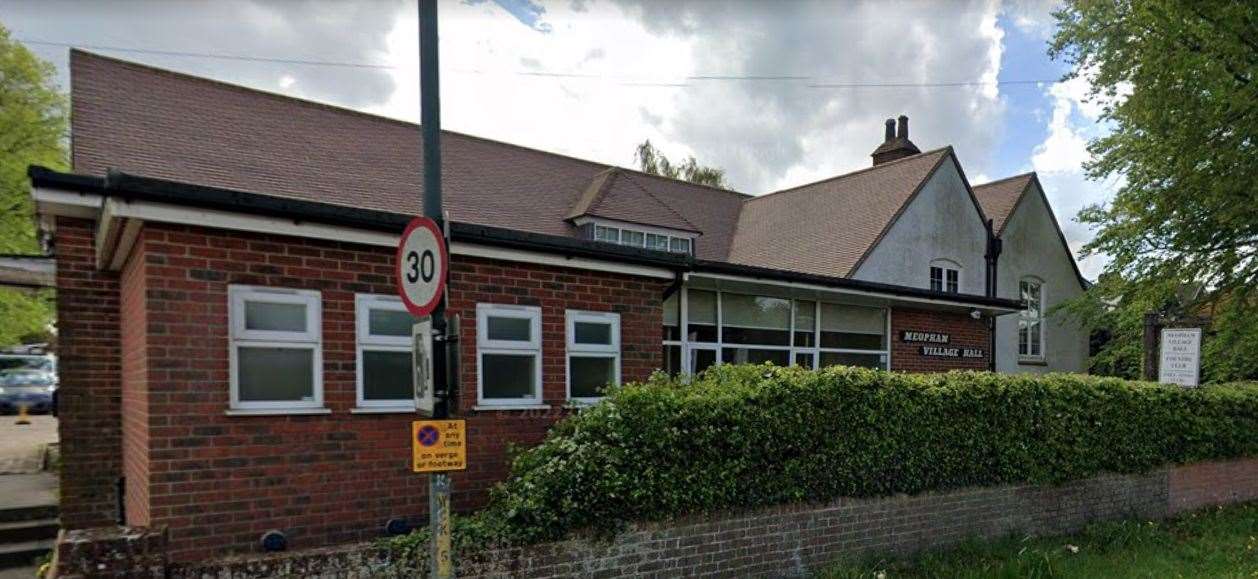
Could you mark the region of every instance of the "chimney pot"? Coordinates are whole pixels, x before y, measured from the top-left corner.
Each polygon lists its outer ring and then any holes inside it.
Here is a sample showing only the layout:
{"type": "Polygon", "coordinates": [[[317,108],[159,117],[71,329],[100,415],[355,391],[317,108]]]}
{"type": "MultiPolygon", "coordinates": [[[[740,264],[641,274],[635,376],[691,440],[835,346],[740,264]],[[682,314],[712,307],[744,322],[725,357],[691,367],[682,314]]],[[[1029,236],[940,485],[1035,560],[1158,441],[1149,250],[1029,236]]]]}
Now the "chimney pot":
{"type": "Polygon", "coordinates": [[[900,115],[897,119],[886,119],[885,124],[885,141],[875,149],[871,156],[875,165],[918,154],[920,150],[908,138],[908,116],[900,115]]]}

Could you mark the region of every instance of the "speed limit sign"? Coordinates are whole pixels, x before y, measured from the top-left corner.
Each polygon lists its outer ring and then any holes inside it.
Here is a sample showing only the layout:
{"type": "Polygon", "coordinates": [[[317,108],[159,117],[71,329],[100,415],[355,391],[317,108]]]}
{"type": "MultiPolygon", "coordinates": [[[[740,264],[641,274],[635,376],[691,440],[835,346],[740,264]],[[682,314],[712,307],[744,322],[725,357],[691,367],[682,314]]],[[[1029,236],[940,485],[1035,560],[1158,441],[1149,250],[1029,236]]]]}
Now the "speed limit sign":
{"type": "Polygon", "coordinates": [[[427,217],[416,217],[407,226],[401,238],[396,255],[396,276],[399,296],[410,313],[418,318],[430,315],[442,298],[445,287],[448,264],[448,257],[443,237],[435,221],[427,217]]]}

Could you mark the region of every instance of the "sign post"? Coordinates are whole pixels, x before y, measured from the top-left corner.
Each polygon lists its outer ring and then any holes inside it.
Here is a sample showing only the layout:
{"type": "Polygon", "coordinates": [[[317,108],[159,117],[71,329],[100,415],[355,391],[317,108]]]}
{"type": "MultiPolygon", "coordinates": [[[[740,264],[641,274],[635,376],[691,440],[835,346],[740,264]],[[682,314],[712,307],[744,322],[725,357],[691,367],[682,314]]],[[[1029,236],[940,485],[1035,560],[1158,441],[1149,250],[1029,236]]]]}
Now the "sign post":
{"type": "Polygon", "coordinates": [[[1164,328],[1161,333],[1161,337],[1158,381],[1162,383],[1175,384],[1186,387],[1194,387],[1199,385],[1201,328],[1164,328]]]}
{"type": "Polygon", "coordinates": [[[415,421],[411,435],[414,450],[413,471],[429,473],[429,495],[431,540],[430,557],[432,578],[450,578],[454,577],[450,513],[451,482],[446,472],[466,468],[466,434],[462,420],[447,420],[452,396],[448,375],[450,343],[457,338],[447,333],[444,294],[449,264],[443,216],[438,38],[437,0],[419,0],[420,96],[423,169],[423,216],[412,220],[402,236],[397,253],[397,279],[399,295],[409,311],[422,321],[413,327],[413,357],[417,412],[432,419],[415,421]]]}

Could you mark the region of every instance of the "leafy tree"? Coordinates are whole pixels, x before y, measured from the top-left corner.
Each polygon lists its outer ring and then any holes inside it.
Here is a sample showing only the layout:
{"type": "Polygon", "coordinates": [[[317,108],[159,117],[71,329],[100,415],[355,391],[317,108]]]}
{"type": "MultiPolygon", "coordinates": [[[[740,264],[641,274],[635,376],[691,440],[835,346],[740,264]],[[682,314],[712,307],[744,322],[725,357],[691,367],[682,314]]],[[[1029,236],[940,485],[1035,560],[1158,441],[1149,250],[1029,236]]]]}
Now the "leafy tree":
{"type": "Polygon", "coordinates": [[[1089,144],[1092,159],[1085,167],[1091,179],[1120,179],[1121,186],[1112,202],[1083,209],[1078,218],[1096,228],[1097,237],[1083,248],[1086,254],[1104,253],[1112,258],[1104,277],[1073,310],[1091,323],[1110,323],[1114,338],[1098,360],[1117,368],[1139,368],[1140,317],[1144,310],[1164,310],[1170,313],[1212,314],[1214,335],[1204,349],[1204,371],[1208,379],[1221,380],[1258,377],[1258,214],[1258,34],[1258,2],[1195,2],[1179,0],[1075,0],[1055,13],[1059,28],[1050,46],[1050,55],[1073,66],[1069,77],[1084,77],[1091,83],[1091,97],[1102,105],[1102,118],[1113,130],[1089,144]],[[1182,288],[1203,287],[1205,291],[1185,300],[1182,288]]]}
{"type": "Polygon", "coordinates": [[[724,188],[724,170],[699,165],[693,156],[688,157],[686,161],[679,163],[672,162],[647,140],[636,147],[635,160],[643,172],[675,179],[680,179],[694,183],[724,188]]]}
{"type": "MultiPolygon", "coordinates": [[[[54,66],[40,60],[22,45],[11,38],[8,30],[0,25],[0,253],[34,254],[41,251],[34,223],[27,168],[33,163],[61,169],[66,166],[67,103],[65,97],[55,88],[54,66]]],[[[0,288],[0,345],[45,338],[52,319],[51,293],[0,288]]]]}

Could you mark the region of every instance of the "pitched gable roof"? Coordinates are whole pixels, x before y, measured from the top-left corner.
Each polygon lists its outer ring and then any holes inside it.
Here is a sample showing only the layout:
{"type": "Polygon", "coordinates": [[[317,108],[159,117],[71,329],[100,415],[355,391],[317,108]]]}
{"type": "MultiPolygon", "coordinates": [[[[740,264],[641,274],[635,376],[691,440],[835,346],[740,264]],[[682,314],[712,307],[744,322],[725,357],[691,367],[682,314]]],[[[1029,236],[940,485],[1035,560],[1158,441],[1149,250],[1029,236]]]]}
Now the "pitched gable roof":
{"type": "Polygon", "coordinates": [[[993,233],[998,236],[1003,233],[1004,227],[1013,211],[1022,198],[1031,182],[1035,179],[1035,173],[1031,172],[1002,179],[973,187],[973,191],[984,212],[993,222],[993,233]]]}
{"type": "Polygon", "coordinates": [[[570,220],[585,216],[597,217],[697,233],[702,233],[694,225],[641,184],[634,175],[619,168],[610,168],[597,174],[567,216],[570,220]]]}
{"type": "Polygon", "coordinates": [[[866,169],[756,198],[746,202],[730,254],[730,261],[741,264],[788,269],[820,275],[846,277],[882,236],[929,177],[953,152],[946,147],[876,165],[866,169]]]}
{"type": "MultiPolygon", "coordinates": [[[[192,184],[391,212],[418,213],[421,209],[422,158],[419,125],[141,65],[75,50],[71,52],[73,162],[75,173],[102,176],[110,170],[192,184]]],[[[453,221],[552,235],[571,236],[576,230],[565,218],[599,173],[609,170],[608,165],[443,130],[442,161],[445,208],[453,221]]],[[[667,204],[651,213],[676,213],[675,224],[686,223],[704,233],[704,242],[695,245],[699,258],[724,261],[745,194],[620,169],[633,181],[667,204]]],[[[626,210],[610,198],[607,211],[619,214],[626,210]]]]}
{"type": "Polygon", "coordinates": [[[1091,284],[1083,275],[1052,208],[1051,204],[1047,198],[1035,172],[1029,172],[974,187],[974,192],[987,213],[993,220],[993,230],[996,237],[1001,237],[1010,219],[1028,193],[1034,191],[1040,198],[1047,213],[1047,217],[1054,227],[1061,246],[1070,262],[1080,286],[1086,290],[1091,284]]]}

